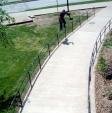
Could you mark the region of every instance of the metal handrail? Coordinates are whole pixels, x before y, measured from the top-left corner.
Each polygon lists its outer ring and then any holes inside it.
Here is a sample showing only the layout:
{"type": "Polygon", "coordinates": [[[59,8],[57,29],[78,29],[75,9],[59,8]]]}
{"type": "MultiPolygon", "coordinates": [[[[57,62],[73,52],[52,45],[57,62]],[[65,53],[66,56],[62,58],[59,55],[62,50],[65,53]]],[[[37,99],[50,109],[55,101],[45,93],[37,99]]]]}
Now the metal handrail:
{"type": "Polygon", "coordinates": [[[109,33],[111,31],[112,19],[112,17],[103,28],[100,32],[95,42],[91,56],[91,58],[89,68],[89,75],[88,88],[88,105],[89,109],[88,107],[88,113],[91,113],[91,106],[90,93],[90,86],[91,78],[91,74],[93,67],[94,64],[98,53],[102,44],[103,41],[104,41],[106,32],[109,27],[109,33]],[[102,40],[102,36],[104,36],[104,37],[102,40]]]}

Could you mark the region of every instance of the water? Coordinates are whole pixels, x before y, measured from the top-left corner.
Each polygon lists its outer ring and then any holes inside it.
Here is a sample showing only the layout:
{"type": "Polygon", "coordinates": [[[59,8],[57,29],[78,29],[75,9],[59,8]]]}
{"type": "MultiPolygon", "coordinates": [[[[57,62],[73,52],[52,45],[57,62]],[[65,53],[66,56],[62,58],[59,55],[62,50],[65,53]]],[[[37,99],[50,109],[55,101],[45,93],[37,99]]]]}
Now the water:
{"type": "MultiPolygon", "coordinates": [[[[33,1],[21,3],[7,5],[2,8],[5,9],[8,13],[19,12],[28,10],[33,9],[45,7],[56,5],[57,5],[57,2],[55,1],[59,1],[58,2],[59,5],[64,4],[66,4],[66,0],[37,0],[38,1],[33,1]]],[[[69,0],[69,3],[86,2],[84,1],[93,1],[91,0],[69,0]]]]}

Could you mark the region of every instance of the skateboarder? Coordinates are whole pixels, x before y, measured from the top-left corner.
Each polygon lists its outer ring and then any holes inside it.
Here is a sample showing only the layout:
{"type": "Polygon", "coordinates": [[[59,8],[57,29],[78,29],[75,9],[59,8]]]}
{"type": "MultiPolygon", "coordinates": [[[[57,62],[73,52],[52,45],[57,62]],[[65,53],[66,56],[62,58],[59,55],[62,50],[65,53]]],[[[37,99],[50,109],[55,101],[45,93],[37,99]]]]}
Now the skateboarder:
{"type": "Polygon", "coordinates": [[[70,12],[68,12],[64,10],[63,9],[59,16],[60,29],[61,30],[62,30],[64,26],[65,29],[66,25],[66,22],[64,17],[66,16],[64,15],[68,15],[71,21],[72,19],[70,16],[70,12]]]}

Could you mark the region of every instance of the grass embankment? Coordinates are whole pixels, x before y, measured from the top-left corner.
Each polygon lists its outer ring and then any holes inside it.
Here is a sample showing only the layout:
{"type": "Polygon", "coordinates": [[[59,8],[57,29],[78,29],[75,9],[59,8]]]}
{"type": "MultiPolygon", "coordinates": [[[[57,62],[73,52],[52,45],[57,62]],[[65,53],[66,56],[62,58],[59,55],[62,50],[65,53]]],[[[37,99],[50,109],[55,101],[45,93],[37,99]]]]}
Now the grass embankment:
{"type": "MultiPolygon", "coordinates": [[[[0,113],[6,113],[6,109],[8,108],[7,102],[11,100],[14,95],[15,95],[16,89],[18,89],[23,79],[29,75],[27,73],[28,71],[33,72],[36,67],[38,63],[38,60],[35,61],[36,58],[38,58],[38,54],[42,60],[46,58],[48,55],[47,44],[50,44],[50,49],[53,50],[53,49],[57,44],[57,33],[59,33],[59,40],[63,40],[61,39],[64,38],[65,34],[64,31],[58,32],[58,28],[59,26],[54,18],[54,23],[53,23],[50,25],[40,27],[36,25],[27,25],[13,26],[8,28],[7,30],[8,38],[14,43],[12,46],[8,46],[5,48],[0,42],[0,104],[0,113]],[[34,63],[35,62],[35,64],[31,64],[34,63]]],[[[79,24],[79,17],[77,16],[75,16],[74,21],[74,30],[79,24]]],[[[72,26],[71,22],[67,23],[67,32],[71,32],[72,30],[72,26]]],[[[83,21],[87,18],[85,16],[81,16],[81,21],[83,21]]],[[[67,20],[68,22],[68,17],[67,20]]]]}
{"type": "Polygon", "coordinates": [[[38,29],[36,26],[32,26],[22,25],[23,26],[18,26],[10,27],[8,30],[8,34],[11,34],[11,37],[10,37],[14,43],[14,47],[10,47],[4,48],[0,43],[0,96],[2,96],[3,101],[6,101],[15,94],[16,89],[18,88],[24,76],[27,76],[27,72],[29,69],[35,57],[38,56],[38,55],[42,48],[44,48],[44,54],[47,50],[45,43],[46,44],[50,42],[53,42],[55,39],[57,31],[57,29],[55,25],[50,26],[50,27],[38,29]]]}

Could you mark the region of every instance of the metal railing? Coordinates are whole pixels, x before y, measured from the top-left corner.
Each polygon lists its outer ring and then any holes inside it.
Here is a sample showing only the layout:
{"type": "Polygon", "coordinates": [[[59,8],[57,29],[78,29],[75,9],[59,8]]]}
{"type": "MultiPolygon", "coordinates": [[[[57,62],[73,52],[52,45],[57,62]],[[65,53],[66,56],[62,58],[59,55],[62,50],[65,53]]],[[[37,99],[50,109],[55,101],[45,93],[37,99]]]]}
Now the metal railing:
{"type": "MultiPolygon", "coordinates": [[[[37,55],[33,60],[31,65],[30,66],[27,70],[27,71],[22,79],[20,85],[16,88],[15,93],[10,103],[9,102],[9,106],[7,112],[8,113],[15,113],[19,111],[20,112],[21,112],[23,107],[24,107],[26,101],[32,89],[42,70],[45,65],[53,53],[53,51],[56,46],[57,49],[60,45],[60,44],[64,37],[66,38],[68,33],[72,32],[75,28],[79,26],[79,27],[81,26],[83,21],[88,19],[90,15],[89,14],[88,9],[82,14],[78,16],[78,17],[72,20],[68,20],[66,26],[65,30],[61,32],[56,33],[56,37],[54,37],[54,39],[49,43],[45,44],[45,47],[41,49],[39,53],[37,55]],[[86,15],[84,16],[83,17],[85,17],[85,19],[83,18],[82,17],[81,15],[86,15]]],[[[95,15],[95,8],[92,8],[94,9],[90,9],[92,10],[94,15],[95,15]]],[[[96,48],[96,47],[97,46],[93,47],[96,48]]]]}
{"type": "Polygon", "coordinates": [[[103,28],[100,32],[95,42],[91,56],[91,58],[89,68],[89,74],[88,87],[88,106],[89,110],[88,108],[88,113],[91,113],[91,104],[90,91],[91,75],[91,74],[96,58],[98,53],[104,41],[106,36],[105,35],[109,32],[111,31],[112,25],[111,27],[112,23],[112,17],[103,28]]]}

